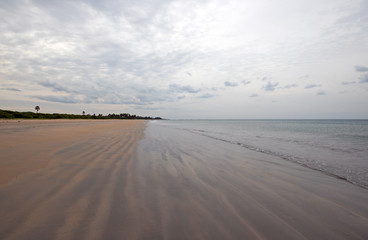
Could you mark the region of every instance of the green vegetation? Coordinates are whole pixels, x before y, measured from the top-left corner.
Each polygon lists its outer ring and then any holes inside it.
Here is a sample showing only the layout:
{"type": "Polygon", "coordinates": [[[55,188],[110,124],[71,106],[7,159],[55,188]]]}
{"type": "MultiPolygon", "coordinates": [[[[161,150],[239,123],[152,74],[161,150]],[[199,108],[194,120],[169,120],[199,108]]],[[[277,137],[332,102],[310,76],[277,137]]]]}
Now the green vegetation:
{"type": "Polygon", "coordinates": [[[159,117],[154,118],[150,117],[144,117],[135,115],[131,115],[127,113],[117,114],[112,114],[104,115],[100,114],[96,115],[97,114],[90,115],[92,114],[85,114],[84,110],[82,115],[70,114],[52,113],[54,114],[40,113],[38,112],[39,110],[39,106],[37,111],[36,107],[35,109],[37,113],[31,112],[20,112],[8,110],[1,110],[0,108],[0,118],[11,119],[19,118],[28,119],[148,119],[146,120],[153,119],[162,119],[159,117]]]}

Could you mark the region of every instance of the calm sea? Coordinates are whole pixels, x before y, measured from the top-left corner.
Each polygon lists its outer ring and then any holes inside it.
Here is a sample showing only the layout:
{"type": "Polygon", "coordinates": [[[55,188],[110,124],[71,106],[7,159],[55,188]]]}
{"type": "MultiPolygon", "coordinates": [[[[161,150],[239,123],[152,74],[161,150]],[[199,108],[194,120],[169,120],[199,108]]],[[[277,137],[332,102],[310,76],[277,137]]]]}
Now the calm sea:
{"type": "Polygon", "coordinates": [[[260,152],[278,157],[288,161],[294,162],[315,170],[321,171],[329,175],[344,179],[352,183],[368,189],[368,120],[166,120],[162,121],[156,121],[152,124],[158,124],[179,129],[222,141],[227,144],[235,144],[253,151],[260,152]]]}

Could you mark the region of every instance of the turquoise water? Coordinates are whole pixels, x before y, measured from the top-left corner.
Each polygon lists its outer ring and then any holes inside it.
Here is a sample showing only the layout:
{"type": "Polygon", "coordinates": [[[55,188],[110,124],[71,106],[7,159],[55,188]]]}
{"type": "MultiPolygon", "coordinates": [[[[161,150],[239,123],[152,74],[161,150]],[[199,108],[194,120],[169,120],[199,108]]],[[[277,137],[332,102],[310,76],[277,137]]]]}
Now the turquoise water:
{"type": "Polygon", "coordinates": [[[253,151],[261,152],[273,156],[305,166],[348,181],[361,187],[368,188],[368,120],[166,120],[164,121],[156,121],[152,123],[187,131],[221,141],[225,144],[235,144],[253,151]]]}

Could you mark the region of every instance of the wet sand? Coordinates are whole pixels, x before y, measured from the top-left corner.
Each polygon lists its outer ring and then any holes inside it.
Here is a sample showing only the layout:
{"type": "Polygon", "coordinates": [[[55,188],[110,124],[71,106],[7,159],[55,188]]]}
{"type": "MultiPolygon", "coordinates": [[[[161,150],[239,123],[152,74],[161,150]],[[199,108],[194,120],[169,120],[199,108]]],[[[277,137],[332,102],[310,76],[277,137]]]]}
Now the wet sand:
{"type": "MultiPolygon", "coordinates": [[[[129,187],[134,169],[136,142],[143,137],[145,123],[141,121],[118,120],[114,121],[79,121],[69,120],[46,121],[21,121],[1,122],[0,133],[0,156],[1,181],[0,192],[0,239],[106,239],[107,226],[124,225],[130,221],[129,208],[132,200],[129,187]],[[114,220],[114,213],[121,211],[125,213],[114,220]]],[[[118,230],[114,233],[115,239],[125,239],[125,233],[118,230]]]]}
{"type": "Polygon", "coordinates": [[[240,147],[177,129],[172,129],[149,123],[146,129],[144,121],[44,121],[0,122],[0,182],[0,239],[368,239],[368,191],[346,182],[277,158],[250,151],[240,147]]]}
{"type": "Polygon", "coordinates": [[[136,204],[140,206],[144,217],[136,222],[145,222],[140,237],[150,239],[347,239],[368,239],[368,191],[347,182],[278,158],[245,149],[239,146],[216,140],[183,130],[149,123],[143,140],[139,143],[138,180],[138,186],[136,194],[136,204]]]}

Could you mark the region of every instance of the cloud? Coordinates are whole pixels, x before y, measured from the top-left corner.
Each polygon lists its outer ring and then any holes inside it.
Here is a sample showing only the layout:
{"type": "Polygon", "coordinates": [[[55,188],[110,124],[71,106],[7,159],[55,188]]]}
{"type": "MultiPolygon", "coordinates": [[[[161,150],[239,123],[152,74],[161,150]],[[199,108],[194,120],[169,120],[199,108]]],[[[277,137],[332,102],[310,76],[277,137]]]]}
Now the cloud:
{"type": "MultiPolygon", "coordinates": [[[[6,19],[15,19],[7,22],[1,30],[0,48],[7,48],[0,54],[1,58],[14,63],[10,71],[4,72],[0,77],[11,79],[23,85],[36,84],[58,93],[65,93],[84,96],[82,100],[74,101],[72,97],[70,101],[63,97],[43,97],[43,100],[49,100],[54,102],[105,102],[121,103],[127,101],[121,100],[122,96],[130,96],[131,101],[141,105],[145,100],[150,103],[175,99],[174,93],[196,93],[200,91],[192,87],[173,84],[169,90],[163,90],[163,86],[167,86],[168,82],[177,82],[182,79],[173,78],[180,67],[191,63],[198,53],[192,52],[190,48],[170,39],[172,31],[171,26],[178,19],[174,18],[162,24],[156,21],[166,21],[171,14],[168,10],[172,6],[170,2],[160,1],[153,4],[149,2],[132,4],[125,2],[116,2],[109,4],[97,4],[93,1],[80,2],[72,4],[52,1],[46,2],[35,0],[8,11],[0,10],[0,14],[6,19]],[[158,81],[162,90],[149,92],[140,94],[139,89],[152,89],[158,81]],[[73,17],[65,17],[63,12],[73,12],[73,17]],[[153,96],[158,92],[161,97],[153,96]]],[[[11,7],[8,3],[1,2],[0,6],[11,7]]],[[[6,66],[7,62],[0,60],[0,64],[6,66]]],[[[40,89],[46,96],[48,90],[40,89]]],[[[188,76],[193,76],[190,72],[186,71],[188,76]]],[[[183,36],[177,35],[181,41],[183,36]]]]}
{"type": "Polygon", "coordinates": [[[206,93],[208,94],[204,94],[197,97],[200,98],[206,99],[215,97],[217,95],[206,93]]]}
{"type": "Polygon", "coordinates": [[[121,85],[117,82],[112,82],[92,83],[81,86],[75,83],[69,82],[69,84],[61,84],[49,81],[39,82],[38,85],[46,87],[57,93],[54,95],[45,95],[39,96],[31,95],[32,98],[53,102],[67,103],[102,104],[123,104],[140,106],[145,105],[166,102],[172,102],[180,100],[186,97],[184,94],[197,94],[202,90],[189,85],[171,84],[165,88],[146,86],[142,84],[132,83],[127,82],[121,85]],[[68,87],[64,87],[64,85],[68,85],[68,87]],[[64,95],[60,93],[67,93],[64,95]]]}
{"type": "Polygon", "coordinates": [[[196,89],[188,85],[186,86],[184,86],[176,84],[170,84],[169,86],[169,90],[175,92],[184,93],[182,92],[193,93],[197,93],[201,90],[200,89],[196,89]]]}
{"type": "Polygon", "coordinates": [[[362,65],[358,66],[355,66],[355,70],[358,72],[368,72],[368,67],[364,66],[360,66],[362,65]]]}
{"type": "MultiPolygon", "coordinates": [[[[360,76],[360,81],[358,82],[363,83],[368,83],[368,73],[366,75],[365,72],[368,72],[368,68],[368,67],[360,65],[359,66],[355,66],[355,70],[358,72],[360,72],[365,73],[360,76]]],[[[368,7],[368,4],[367,5],[368,7]]]]}
{"type": "MultiPolygon", "coordinates": [[[[334,80],[344,85],[354,84],[349,80],[366,83],[368,70],[364,53],[367,52],[366,35],[368,28],[367,3],[329,0],[318,4],[308,1],[289,1],[287,8],[271,0],[267,0],[262,6],[252,1],[210,1],[150,0],[134,1],[114,0],[109,2],[94,0],[67,1],[23,0],[0,0],[0,14],[2,22],[0,28],[0,66],[1,98],[9,102],[18,98],[24,102],[37,100],[63,103],[100,105],[109,104],[134,105],[146,109],[175,104],[169,111],[184,111],[187,100],[199,105],[197,109],[207,107],[202,99],[210,98],[214,103],[207,112],[216,112],[219,116],[226,113],[215,106],[225,97],[232,96],[238,85],[249,91],[245,96],[258,97],[253,92],[274,91],[296,88],[291,79],[298,79],[299,88],[315,88],[314,95],[323,86],[329,86],[331,92],[339,92],[338,86],[330,83],[334,80]],[[320,81],[316,79],[315,84],[309,75],[314,76],[327,76],[320,81]],[[341,58],[346,59],[347,64],[341,65],[341,58]],[[355,63],[348,63],[353,59],[355,63]]],[[[359,99],[360,84],[350,85],[349,99],[359,99]]],[[[259,107],[267,109],[267,104],[259,107]]]]}
{"type": "Polygon", "coordinates": [[[119,88],[114,89],[114,85],[107,89],[103,88],[95,88],[87,87],[79,92],[71,91],[68,93],[65,91],[62,93],[67,93],[66,95],[43,95],[39,96],[33,95],[31,96],[32,98],[46,101],[62,103],[75,104],[81,103],[86,104],[116,104],[139,105],[145,105],[159,102],[168,101],[166,102],[174,101],[174,96],[167,90],[163,90],[152,88],[148,88],[146,88],[138,85],[134,86],[127,87],[126,91],[119,91],[119,88]]]}
{"type": "Polygon", "coordinates": [[[255,94],[253,94],[248,97],[252,98],[257,97],[260,95],[253,93],[255,94]]]}
{"type": "Polygon", "coordinates": [[[355,81],[351,81],[349,82],[345,81],[340,83],[343,85],[351,85],[357,83],[355,81]]]}
{"type": "Polygon", "coordinates": [[[285,85],[284,87],[285,89],[294,88],[298,86],[297,84],[288,84],[290,85],[285,85]]]}
{"type": "Polygon", "coordinates": [[[310,85],[306,85],[305,88],[305,89],[309,89],[318,87],[322,86],[319,84],[308,84],[310,85]]]}
{"type": "Polygon", "coordinates": [[[224,84],[226,87],[237,87],[239,84],[235,82],[225,81],[224,84]]]}
{"type": "Polygon", "coordinates": [[[135,107],[134,108],[134,109],[139,110],[148,110],[152,111],[163,110],[164,108],[159,107],[155,107],[141,106],[137,106],[135,107]]]}
{"type": "Polygon", "coordinates": [[[309,74],[307,74],[302,76],[298,77],[301,79],[308,79],[309,78],[309,74]]]}
{"type": "Polygon", "coordinates": [[[317,92],[318,97],[319,96],[326,95],[326,92],[322,90],[321,90],[317,92]]]}
{"type": "MultiPolygon", "coordinates": [[[[61,84],[53,82],[47,81],[43,81],[38,84],[44,87],[52,89],[53,91],[60,92],[72,93],[76,93],[77,91],[69,89],[70,88],[65,87],[61,84]]],[[[65,83],[64,84],[65,86],[65,83]]]]}
{"type": "Polygon", "coordinates": [[[274,91],[279,84],[280,83],[275,82],[277,83],[274,83],[268,82],[266,86],[263,87],[264,90],[269,91],[274,91]]]}
{"type": "Polygon", "coordinates": [[[11,91],[16,92],[21,92],[21,90],[16,88],[1,88],[1,90],[11,91]]]}
{"type": "Polygon", "coordinates": [[[360,83],[368,83],[368,74],[366,74],[362,76],[360,78],[360,83]]]}
{"type": "Polygon", "coordinates": [[[73,96],[33,96],[33,98],[37,99],[51,102],[64,103],[70,104],[77,103],[81,103],[82,101],[77,99],[73,96]]]}

